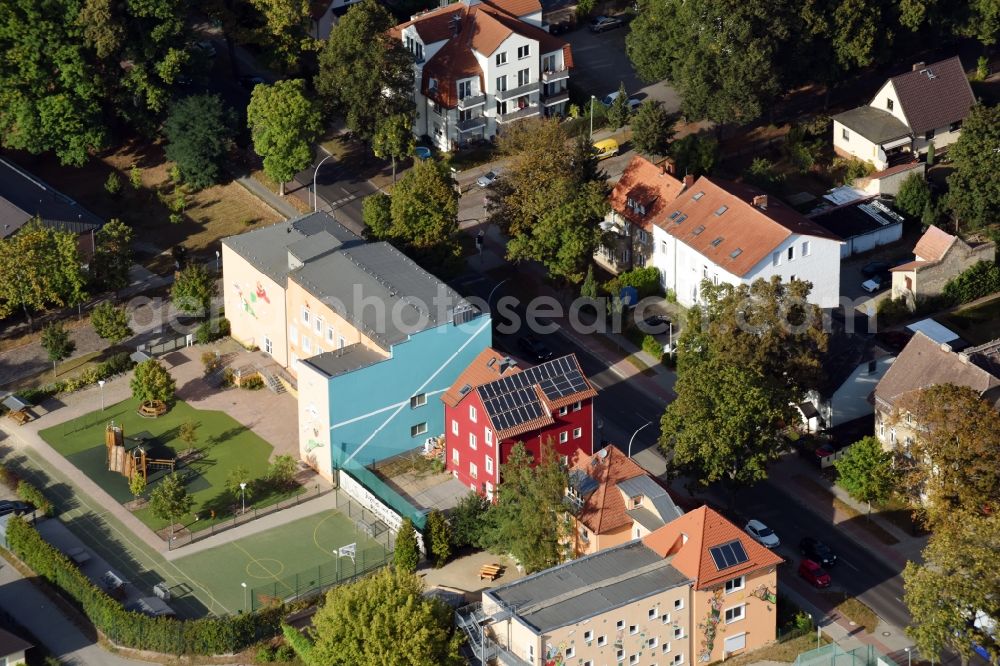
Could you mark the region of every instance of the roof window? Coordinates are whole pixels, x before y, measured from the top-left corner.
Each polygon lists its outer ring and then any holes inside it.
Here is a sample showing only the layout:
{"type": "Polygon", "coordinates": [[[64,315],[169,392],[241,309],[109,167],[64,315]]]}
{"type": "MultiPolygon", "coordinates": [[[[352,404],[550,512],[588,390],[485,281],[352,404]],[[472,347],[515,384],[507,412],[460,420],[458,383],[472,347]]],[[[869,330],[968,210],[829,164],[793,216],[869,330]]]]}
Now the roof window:
{"type": "Polygon", "coordinates": [[[704,191],[699,191],[693,195],[692,199],[696,201],[701,199],[704,195],[704,191]]]}
{"type": "Polygon", "coordinates": [[[715,211],[715,216],[720,216],[725,213],[728,209],[728,205],[723,205],[715,211]]]}
{"type": "Polygon", "coordinates": [[[685,214],[683,214],[675,220],[675,225],[680,224],[686,220],[688,216],[685,214]]]}
{"type": "Polygon", "coordinates": [[[699,235],[705,230],[705,226],[704,225],[700,225],[695,229],[693,230],[692,235],[696,235],[695,236],[699,235]]]}
{"type": "Polygon", "coordinates": [[[723,241],[723,237],[716,237],[710,244],[714,247],[718,247],[723,241]]]}
{"type": "Polygon", "coordinates": [[[729,256],[734,259],[741,255],[742,253],[743,249],[739,248],[737,248],[731,252],[729,256]]]}

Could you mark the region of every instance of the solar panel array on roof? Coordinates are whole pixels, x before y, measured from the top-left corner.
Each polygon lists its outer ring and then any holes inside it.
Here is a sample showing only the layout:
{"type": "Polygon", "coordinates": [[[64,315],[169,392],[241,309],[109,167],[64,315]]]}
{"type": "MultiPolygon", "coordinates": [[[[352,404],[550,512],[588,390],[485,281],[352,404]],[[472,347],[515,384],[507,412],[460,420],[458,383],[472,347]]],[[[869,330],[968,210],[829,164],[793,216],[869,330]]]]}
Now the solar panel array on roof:
{"type": "Polygon", "coordinates": [[[740,541],[736,540],[728,543],[713,547],[709,549],[718,570],[723,570],[744,563],[749,559],[740,541]]]}
{"type": "Polygon", "coordinates": [[[553,401],[585,391],[589,388],[577,365],[567,356],[550,361],[478,387],[478,392],[489,415],[499,431],[514,427],[543,416],[545,412],[534,388],[536,384],[548,400],[553,401]]]}

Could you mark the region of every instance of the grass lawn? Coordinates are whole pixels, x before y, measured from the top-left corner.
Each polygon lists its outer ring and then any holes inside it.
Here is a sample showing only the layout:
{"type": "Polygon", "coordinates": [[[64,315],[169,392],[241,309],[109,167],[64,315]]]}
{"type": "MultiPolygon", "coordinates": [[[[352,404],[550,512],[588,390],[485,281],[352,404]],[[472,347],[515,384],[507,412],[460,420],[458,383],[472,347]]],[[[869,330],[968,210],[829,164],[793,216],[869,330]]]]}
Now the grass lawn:
{"type": "Polygon", "coordinates": [[[229,612],[242,611],[244,606],[256,608],[266,604],[274,597],[282,599],[306,593],[321,585],[327,585],[383,563],[387,555],[382,545],[359,531],[349,517],[336,510],[330,510],[287,523],[266,531],[175,560],[176,567],[199,586],[210,591],[212,597],[229,612]],[[353,562],[349,557],[338,558],[335,553],[341,546],[356,542],[356,555],[353,562]],[[241,583],[248,584],[245,592],[241,583]]]}
{"type": "Polygon", "coordinates": [[[832,592],[828,591],[823,593],[825,597],[836,605],[836,610],[845,617],[863,627],[870,634],[874,634],[878,624],[878,618],[874,611],[857,599],[846,595],[842,592],[832,592]]]}
{"type": "MultiPolygon", "coordinates": [[[[163,416],[152,419],[140,417],[137,412],[137,401],[130,399],[107,407],[104,412],[96,411],[42,431],[39,435],[72,464],[85,473],[118,502],[125,503],[133,499],[125,476],[108,470],[104,434],[106,424],[112,420],[124,428],[126,448],[130,450],[145,439],[148,458],[170,459],[188,446],[178,438],[181,425],[189,421],[198,424],[195,447],[201,449],[203,457],[185,466],[184,471],[190,474],[186,488],[194,499],[193,513],[202,514],[196,528],[202,529],[231,515],[232,501],[225,489],[225,481],[231,470],[241,466],[247,470],[250,479],[262,478],[268,468],[273,446],[223,412],[197,410],[180,400],[163,416]],[[214,509],[216,513],[215,521],[209,517],[209,512],[214,509]]],[[[162,529],[168,522],[154,517],[147,507],[134,512],[136,516],[154,530],[162,529]]],[[[146,496],[167,473],[163,471],[150,472],[146,496]]],[[[277,496],[252,498],[258,505],[273,502],[288,494],[277,496]]],[[[195,515],[190,515],[180,522],[192,523],[195,515]]]]}
{"type": "Polygon", "coordinates": [[[942,324],[952,329],[964,339],[973,345],[980,345],[997,338],[1000,318],[1000,297],[974,307],[961,309],[939,318],[942,324]]]}
{"type": "MultiPolygon", "coordinates": [[[[817,640],[815,631],[811,631],[805,634],[784,642],[776,642],[751,652],[727,658],[724,663],[728,666],[746,666],[760,662],[773,661],[791,663],[801,654],[817,648],[817,640]]],[[[820,645],[826,645],[831,642],[825,635],[821,635],[820,645]]]]}

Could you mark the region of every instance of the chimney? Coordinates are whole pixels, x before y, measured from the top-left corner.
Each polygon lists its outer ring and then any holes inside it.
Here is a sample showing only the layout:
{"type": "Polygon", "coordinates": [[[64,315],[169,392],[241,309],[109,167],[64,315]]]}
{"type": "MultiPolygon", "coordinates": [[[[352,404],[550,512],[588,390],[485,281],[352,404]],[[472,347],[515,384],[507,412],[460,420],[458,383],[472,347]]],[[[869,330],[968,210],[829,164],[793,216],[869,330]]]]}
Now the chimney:
{"type": "Polygon", "coordinates": [[[912,66],[912,71],[918,71],[925,68],[925,64],[926,65],[924,61],[919,61],[921,62],[914,63],[912,66]]]}
{"type": "Polygon", "coordinates": [[[686,190],[690,189],[693,185],[695,181],[695,176],[690,174],[685,175],[683,181],[685,191],[686,190]]]}
{"type": "Polygon", "coordinates": [[[768,194],[762,194],[754,196],[752,201],[752,205],[761,209],[762,210],[766,210],[768,205],[768,194]]]}
{"type": "Polygon", "coordinates": [[[958,355],[960,362],[966,365],[968,365],[970,361],[970,357],[969,354],[962,352],[961,351],[958,355]]]}
{"type": "Polygon", "coordinates": [[[666,174],[674,175],[676,172],[676,165],[675,161],[671,158],[666,158],[661,164],[661,173],[666,174]]]}

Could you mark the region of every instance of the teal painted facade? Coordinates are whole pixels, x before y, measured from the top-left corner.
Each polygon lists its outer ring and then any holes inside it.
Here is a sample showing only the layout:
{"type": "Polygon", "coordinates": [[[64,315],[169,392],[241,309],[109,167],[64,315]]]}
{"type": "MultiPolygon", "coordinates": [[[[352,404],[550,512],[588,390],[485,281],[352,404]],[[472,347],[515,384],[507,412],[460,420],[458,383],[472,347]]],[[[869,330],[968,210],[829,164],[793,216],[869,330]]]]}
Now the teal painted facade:
{"type": "Polygon", "coordinates": [[[483,314],[458,326],[449,323],[411,335],[409,339],[393,346],[390,359],[328,379],[330,439],[333,467],[340,469],[354,469],[422,446],[427,438],[444,434],[444,412],[440,396],[481,351],[492,344],[492,329],[489,314],[483,314]],[[411,407],[411,398],[424,393],[425,399],[421,406],[411,407]],[[426,430],[414,434],[413,427],[425,424],[426,430]]]}

